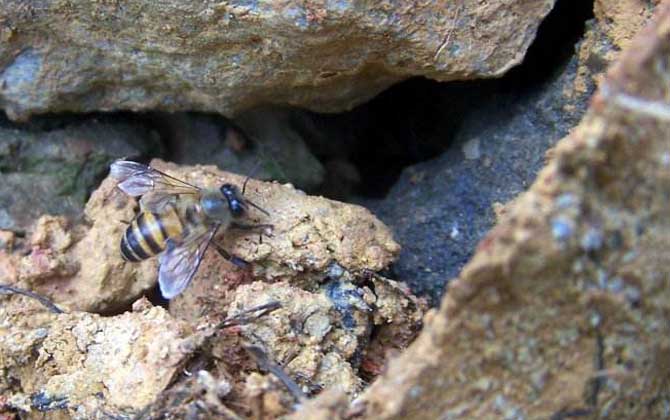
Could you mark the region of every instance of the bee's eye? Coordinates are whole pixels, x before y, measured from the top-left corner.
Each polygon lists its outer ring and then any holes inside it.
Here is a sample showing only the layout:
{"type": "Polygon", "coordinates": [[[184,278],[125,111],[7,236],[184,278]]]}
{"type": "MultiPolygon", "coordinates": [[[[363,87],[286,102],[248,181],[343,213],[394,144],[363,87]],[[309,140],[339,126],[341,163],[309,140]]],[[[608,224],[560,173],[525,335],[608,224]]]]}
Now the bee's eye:
{"type": "Polygon", "coordinates": [[[226,197],[231,212],[233,216],[238,217],[243,215],[245,210],[245,206],[242,199],[238,195],[237,189],[234,185],[228,184],[224,184],[220,189],[221,193],[226,197]]]}

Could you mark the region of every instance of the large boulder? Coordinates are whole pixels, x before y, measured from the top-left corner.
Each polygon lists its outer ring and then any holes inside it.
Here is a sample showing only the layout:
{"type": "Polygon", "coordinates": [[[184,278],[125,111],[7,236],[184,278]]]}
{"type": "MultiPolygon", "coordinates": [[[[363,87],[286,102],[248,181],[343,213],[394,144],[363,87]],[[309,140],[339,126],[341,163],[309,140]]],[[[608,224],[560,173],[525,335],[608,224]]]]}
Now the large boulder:
{"type": "Polygon", "coordinates": [[[551,9],[555,1],[496,0],[479,4],[462,0],[408,4],[384,2],[319,1],[310,3],[237,1],[212,3],[193,0],[183,1],[90,2],[81,0],[33,3],[0,1],[0,105],[12,119],[25,119],[32,113],[104,110],[197,110],[218,112],[229,116],[259,104],[291,104],[321,111],[339,111],[365,101],[399,80],[419,75],[439,80],[467,79],[499,76],[522,60],[541,20],[551,9]]]}

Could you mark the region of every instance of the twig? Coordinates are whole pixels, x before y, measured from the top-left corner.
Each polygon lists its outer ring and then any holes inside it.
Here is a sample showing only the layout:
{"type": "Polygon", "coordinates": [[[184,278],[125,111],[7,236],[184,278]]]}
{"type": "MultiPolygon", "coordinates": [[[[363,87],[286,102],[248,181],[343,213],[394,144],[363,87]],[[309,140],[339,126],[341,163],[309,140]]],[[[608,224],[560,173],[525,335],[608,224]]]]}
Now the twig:
{"type": "MultiPolygon", "coordinates": [[[[195,349],[200,348],[220,330],[229,327],[253,322],[261,317],[281,308],[281,303],[277,301],[272,301],[267,303],[243,310],[239,313],[227,318],[215,325],[210,327],[198,334],[196,334],[193,342],[189,344],[193,353],[195,349]]],[[[180,391],[178,380],[176,379],[167,389],[163,390],[159,397],[154,402],[144,407],[133,419],[138,420],[164,418],[169,416],[172,407],[161,407],[162,401],[180,391]]],[[[208,401],[212,407],[205,407],[219,410],[221,415],[233,420],[240,420],[240,418],[220,401],[208,401]]],[[[185,397],[197,397],[190,391],[185,391],[185,397]]]]}
{"type": "Polygon", "coordinates": [[[260,368],[269,372],[276,376],[286,387],[298,402],[301,403],[307,400],[307,396],[302,391],[298,385],[286,374],[280,366],[271,361],[265,353],[260,347],[252,345],[243,346],[247,352],[253,357],[260,368]]]}
{"type": "Polygon", "coordinates": [[[65,312],[48,299],[38,294],[31,291],[4,284],[0,284],[0,293],[5,294],[17,294],[29,297],[35,299],[52,312],[58,314],[65,312]]]}
{"type": "Polygon", "coordinates": [[[271,302],[254,307],[243,311],[220,322],[215,328],[216,330],[242,324],[250,323],[280,308],[281,307],[281,303],[277,301],[271,301],[271,302]]]}

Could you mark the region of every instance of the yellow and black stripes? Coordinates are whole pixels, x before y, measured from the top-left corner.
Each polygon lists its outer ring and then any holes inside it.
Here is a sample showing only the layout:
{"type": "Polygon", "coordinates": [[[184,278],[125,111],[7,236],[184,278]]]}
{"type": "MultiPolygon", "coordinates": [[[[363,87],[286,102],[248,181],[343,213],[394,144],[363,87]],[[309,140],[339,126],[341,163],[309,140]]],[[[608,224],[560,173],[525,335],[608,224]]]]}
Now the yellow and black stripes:
{"type": "Polygon", "coordinates": [[[136,262],[149,258],[158,254],[167,248],[167,240],[171,238],[175,239],[181,236],[183,229],[182,223],[173,208],[163,214],[147,212],[142,212],[138,216],[128,227],[122,239],[120,248],[123,259],[127,261],[136,262]]]}

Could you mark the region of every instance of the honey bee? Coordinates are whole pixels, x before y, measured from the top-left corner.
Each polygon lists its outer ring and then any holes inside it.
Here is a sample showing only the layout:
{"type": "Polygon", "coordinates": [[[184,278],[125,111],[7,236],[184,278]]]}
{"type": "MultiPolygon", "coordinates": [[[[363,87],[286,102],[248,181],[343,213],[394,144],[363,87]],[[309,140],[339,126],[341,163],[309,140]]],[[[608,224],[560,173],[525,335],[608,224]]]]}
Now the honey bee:
{"type": "Polygon", "coordinates": [[[238,266],[247,266],[245,261],[229,254],[213,240],[217,232],[233,228],[244,229],[268,228],[273,226],[266,224],[249,225],[242,222],[248,217],[250,206],[269,216],[268,212],[243,197],[248,177],[245,182],[241,194],[237,186],[227,183],[212,189],[203,189],[173,177],[154,168],[133,161],[117,160],[111,164],[110,175],[119,181],[117,187],[129,196],[140,197],[140,212],[128,226],[121,240],[120,249],[122,258],[129,262],[138,262],[159,255],[159,284],[162,295],[168,299],[175,297],[187,287],[197,271],[205,253],[211,243],[215,245],[220,254],[238,266]]]}

